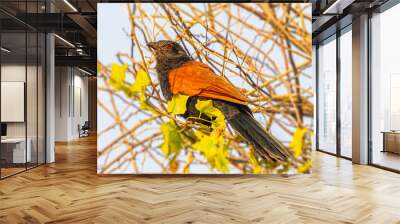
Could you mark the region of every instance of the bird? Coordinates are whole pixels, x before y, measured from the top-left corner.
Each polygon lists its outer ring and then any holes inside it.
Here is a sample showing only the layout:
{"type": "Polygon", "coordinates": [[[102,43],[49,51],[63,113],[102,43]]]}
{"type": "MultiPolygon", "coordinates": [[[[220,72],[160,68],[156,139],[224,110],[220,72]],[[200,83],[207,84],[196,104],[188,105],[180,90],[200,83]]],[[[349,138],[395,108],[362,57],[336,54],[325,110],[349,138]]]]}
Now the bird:
{"type": "Polygon", "coordinates": [[[255,119],[251,110],[248,105],[248,98],[243,94],[232,84],[222,76],[216,74],[208,65],[193,59],[179,43],[169,40],[161,40],[154,42],[148,42],[147,45],[156,58],[156,70],[162,94],[167,101],[170,101],[174,95],[179,94],[189,96],[186,105],[186,112],[182,115],[185,118],[202,116],[199,122],[209,125],[213,118],[203,115],[197,110],[195,106],[198,100],[212,100],[213,106],[220,110],[224,116],[226,121],[247,143],[252,145],[256,155],[265,161],[280,162],[288,161],[294,155],[283,144],[268,131],[264,129],[260,123],[255,119]]]}

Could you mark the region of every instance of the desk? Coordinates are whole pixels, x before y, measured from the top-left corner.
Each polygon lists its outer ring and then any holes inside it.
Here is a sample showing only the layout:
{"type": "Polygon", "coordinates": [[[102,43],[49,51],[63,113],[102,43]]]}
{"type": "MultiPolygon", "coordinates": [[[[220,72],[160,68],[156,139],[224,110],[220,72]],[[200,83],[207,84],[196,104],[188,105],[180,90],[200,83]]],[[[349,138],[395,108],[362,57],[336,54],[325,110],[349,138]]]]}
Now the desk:
{"type": "Polygon", "coordinates": [[[383,151],[381,152],[390,152],[398,154],[400,154],[400,132],[395,132],[390,131],[386,132],[382,132],[383,134],[383,151]]]}
{"type": "Polygon", "coordinates": [[[1,139],[2,150],[2,157],[5,158],[6,162],[11,163],[22,163],[31,162],[31,148],[32,142],[30,138],[27,138],[27,142],[26,153],[25,150],[25,138],[4,138],[6,139],[1,139]]]}

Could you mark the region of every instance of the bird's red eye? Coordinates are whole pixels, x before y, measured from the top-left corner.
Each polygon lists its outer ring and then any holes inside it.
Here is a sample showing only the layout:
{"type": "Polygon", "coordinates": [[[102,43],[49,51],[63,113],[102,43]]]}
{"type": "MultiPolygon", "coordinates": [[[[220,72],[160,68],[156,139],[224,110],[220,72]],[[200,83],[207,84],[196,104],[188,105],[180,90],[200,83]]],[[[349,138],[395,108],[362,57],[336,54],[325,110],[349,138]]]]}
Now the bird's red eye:
{"type": "Polygon", "coordinates": [[[172,46],[172,44],[167,44],[163,47],[166,49],[170,49],[172,46]]]}

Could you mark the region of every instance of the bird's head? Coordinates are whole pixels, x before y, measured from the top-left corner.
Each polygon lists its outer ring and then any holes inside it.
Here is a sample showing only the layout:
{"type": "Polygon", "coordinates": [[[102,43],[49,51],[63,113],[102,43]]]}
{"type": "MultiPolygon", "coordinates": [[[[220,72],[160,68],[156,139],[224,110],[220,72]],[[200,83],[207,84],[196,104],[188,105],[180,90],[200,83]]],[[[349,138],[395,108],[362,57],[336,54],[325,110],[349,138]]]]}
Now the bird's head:
{"type": "Polygon", "coordinates": [[[164,59],[164,60],[173,59],[185,58],[189,57],[184,49],[177,43],[173,41],[167,40],[159,40],[161,41],[153,42],[149,42],[147,45],[152,51],[155,56],[156,56],[157,60],[164,59]]]}

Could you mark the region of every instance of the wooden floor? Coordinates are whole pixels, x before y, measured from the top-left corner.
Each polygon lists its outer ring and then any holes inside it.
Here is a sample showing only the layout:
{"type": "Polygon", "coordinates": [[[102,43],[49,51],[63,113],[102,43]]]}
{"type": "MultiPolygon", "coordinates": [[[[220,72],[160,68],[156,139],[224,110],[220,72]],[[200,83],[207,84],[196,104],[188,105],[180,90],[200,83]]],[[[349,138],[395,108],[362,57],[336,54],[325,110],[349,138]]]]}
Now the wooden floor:
{"type": "Polygon", "coordinates": [[[2,178],[5,177],[21,172],[22,172],[26,170],[24,166],[23,168],[1,168],[1,176],[2,178]]]}
{"type": "Polygon", "coordinates": [[[315,153],[314,174],[288,177],[270,176],[229,176],[209,177],[193,176],[189,177],[131,176],[96,176],[96,144],[94,138],[87,138],[81,141],[63,145],[57,145],[56,164],[40,167],[0,181],[0,223],[173,223],[374,223],[400,223],[400,175],[372,167],[352,165],[349,161],[340,159],[321,153],[315,153]]]}
{"type": "Polygon", "coordinates": [[[383,152],[376,150],[373,155],[373,160],[374,164],[380,165],[382,166],[392,168],[390,169],[400,170],[400,155],[398,154],[393,153],[389,152],[383,152]]]}

